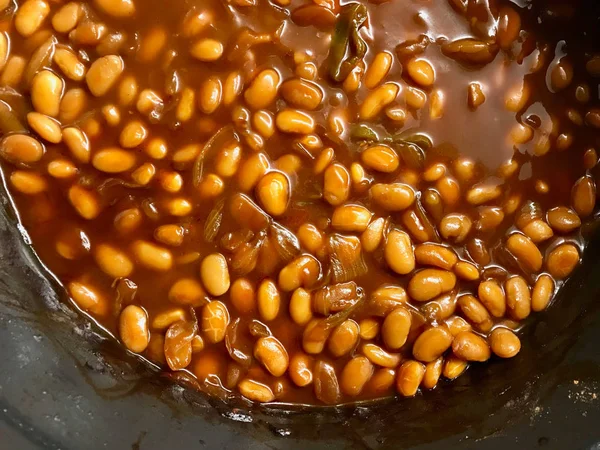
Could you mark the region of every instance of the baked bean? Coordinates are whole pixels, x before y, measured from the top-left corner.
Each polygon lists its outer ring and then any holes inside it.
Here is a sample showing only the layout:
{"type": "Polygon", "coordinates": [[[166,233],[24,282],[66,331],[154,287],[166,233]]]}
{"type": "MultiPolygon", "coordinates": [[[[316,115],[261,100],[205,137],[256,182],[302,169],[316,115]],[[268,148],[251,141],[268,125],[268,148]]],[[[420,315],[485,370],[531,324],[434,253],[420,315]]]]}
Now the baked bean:
{"type": "Polygon", "coordinates": [[[119,319],[119,334],[122,341],[126,348],[132,352],[141,353],[147,348],[150,338],[147,312],[142,308],[136,305],[128,305],[121,313],[119,319]]]}
{"type": "Polygon", "coordinates": [[[548,209],[547,218],[549,224],[553,229],[555,231],[562,233],[569,233],[581,226],[581,221],[576,212],[569,208],[565,207],[556,207],[549,210],[548,209]]]}
{"type": "Polygon", "coordinates": [[[346,168],[343,165],[335,163],[328,166],[324,171],[323,194],[326,201],[333,206],[337,206],[343,204],[348,198],[350,194],[350,175],[346,168]]]}
{"type": "Polygon", "coordinates": [[[359,336],[359,326],[354,320],[347,320],[342,323],[333,329],[328,341],[328,348],[332,355],[338,358],[351,352],[356,346],[359,336]]]}
{"type": "Polygon", "coordinates": [[[208,298],[203,288],[197,280],[190,278],[181,278],[172,285],[168,293],[168,298],[170,302],[180,305],[198,307],[202,305],[208,301],[208,298]]]}
{"type": "Polygon", "coordinates": [[[549,274],[556,279],[564,279],[570,275],[579,263],[580,259],[579,250],[573,244],[562,244],[551,250],[547,257],[546,264],[549,274]]]}
{"type": "Polygon", "coordinates": [[[27,195],[37,195],[47,190],[47,183],[44,178],[35,172],[31,171],[25,171],[17,170],[12,173],[10,177],[11,183],[16,190],[27,195]]]}
{"type": "Polygon", "coordinates": [[[258,181],[256,188],[257,196],[261,204],[267,213],[277,216],[284,214],[287,208],[291,194],[288,178],[280,172],[269,172],[258,181]]]}
{"type": "Polygon", "coordinates": [[[118,232],[123,234],[132,232],[139,227],[143,220],[141,211],[136,208],[130,208],[120,212],[116,215],[114,221],[114,225],[118,232]]]}
{"type": "Polygon", "coordinates": [[[478,299],[471,295],[467,294],[459,297],[457,304],[464,316],[476,326],[481,332],[488,332],[492,327],[493,323],[487,309],[478,299]]]}
{"type": "Polygon", "coordinates": [[[485,93],[484,93],[480,83],[473,82],[468,85],[468,104],[470,109],[474,111],[485,102],[486,98],[485,93]]]}
{"type": "Polygon", "coordinates": [[[432,327],[420,334],[413,346],[413,355],[417,360],[428,363],[437,359],[452,345],[453,339],[452,335],[443,327],[432,327]]]}
{"type": "Polygon", "coordinates": [[[501,286],[494,280],[487,280],[480,283],[478,289],[478,295],[480,299],[492,316],[500,318],[504,316],[507,304],[506,300],[506,296],[501,286]]]}
{"type": "Polygon", "coordinates": [[[203,334],[210,343],[217,343],[222,341],[225,337],[226,331],[230,321],[230,317],[229,312],[225,304],[219,301],[211,301],[202,307],[201,320],[201,329],[203,334]]]}
{"type": "Polygon", "coordinates": [[[383,218],[377,218],[370,223],[365,231],[361,235],[361,243],[363,251],[367,252],[367,253],[375,251],[380,245],[383,239],[385,229],[388,225],[389,221],[383,218]]]}
{"type": "Polygon", "coordinates": [[[593,179],[589,176],[584,176],[577,180],[577,181],[573,187],[572,194],[572,201],[573,209],[575,210],[579,217],[587,217],[593,212],[596,201],[596,185],[593,179]]]}
{"type": "Polygon", "coordinates": [[[64,84],[63,80],[52,72],[48,70],[42,70],[35,75],[32,81],[31,88],[31,99],[34,109],[38,112],[47,116],[56,117],[59,115],[61,98],[63,92],[64,84]]]}
{"type": "Polygon", "coordinates": [[[521,343],[519,339],[511,330],[504,328],[495,328],[490,335],[490,345],[493,353],[502,358],[511,358],[517,355],[521,348],[521,343]]]}
{"type": "Polygon", "coordinates": [[[517,320],[522,320],[528,317],[531,311],[531,296],[528,285],[524,278],[520,276],[515,276],[506,281],[505,285],[506,295],[506,305],[511,312],[512,317],[517,320]]]}
{"type": "Polygon", "coordinates": [[[155,271],[166,271],[172,268],[173,261],[172,255],[169,250],[146,241],[139,240],[134,242],[132,245],[132,251],[137,261],[146,268],[155,271]]]}
{"type": "Polygon", "coordinates": [[[430,390],[435,388],[442,374],[443,364],[443,358],[441,357],[433,361],[428,363],[425,367],[425,371],[421,385],[426,389],[430,389],[430,390]]]}
{"type": "Polygon", "coordinates": [[[76,2],[69,2],[62,6],[52,17],[52,25],[55,31],[59,33],[67,33],[76,27],[82,16],[83,10],[80,3],[76,2]]]}
{"type": "Polygon", "coordinates": [[[222,102],[223,92],[222,81],[217,77],[213,76],[208,78],[201,86],[198,95],[198,105],[200,110],[205,114],[211,114],[216,111],[222,102]]]}
{"type": "MultiPolygon", "coordinates": [[[[464,331],[470,331],[473,327],[466,320],[461,317],[456,316],[452,316],[445,320],[444,323],[448,328],[449,331],[452,336],[455,336],[464,331]]],[[[490,327],[491,329],[491,322],[490,327]]]]}
{"type": "Polygon", "coordinates": [[[522,228],[522,230],[526,236],[527,236],[536,244],[543,242],[551,238],[554,234],[551,227],[543,221],[539,219],[532,221],[522,228]]]}
{"type": "Polygon", "coordinates": [[[396,353],[389,353],[379,346],[375,344],[371,343],[366,343],[362,345],[361,350],[368,360],[374,364],[383,367],[389,368],[393,368],[397,367],[400,363],[402,359],[401,355],[396,353]]]}
{"type": "Polygon", "coordinates": [[[114,86],[124,69],[124,63],[120,56],[114,55],[108,55],[95,60],[90,67],[86,75],[86,82],[89,89],[92,94],[97,97],[102,97],[114,86]]]}
{"type": "Polygon", "coordinates": [[[190,54],[195,58],[203,62],[213,62],[219,60],[223,54],[224,50],[224,45],[219,41],[214,39],[207,38],[201,39],[192,44],[190,48],[190,54]]]}
{"type": "Polygon", "coordinates": [[[280,271],[278,279],[278,283],[282,290],[290,292],[295,290],[300,287],[309,288],[315,285],[320,275],[321,270],[319,261],[311,255],[302,255],[291,262],[280,271]]]}
{"type": "Polygon", "coordinates": [[[42,144],[34,138],[23,134],[13,134],[3,138],[0,144],[0,154],[2,158],[10,162],[15,163],[30,164],[38,161],[44,156],[44,148],[42,144]]]}
{"type": "Polygon", "coordinates": [[[200,268],[200,275],[204,286],[210,294],[217,297],[225,294],[230,289],[230,279],[229,270],[226,258],[221,253],[215,253],[205,257],[202,262],[200,268]]]}
{"type": "Polygon", "coordinates": [[[346,395],[355,396],[359,395],[368,381],[369,381],[373,374],[374,370],[373,364],[364,356],[355,356],[344,366],[340,378],[340,388],[346,395]]]}
{"type": "Polygon", "coordinates": [[[108,173],[121,173],[129,170],[134,166],[136,161],[135,154],[118,148],[110,148],[99,151],[92,157],[92,165],[98,170],[108,173]]]}
{"type": "Polygon", "coordinates": [[[396,387],[398,392],[405,397],[410,397],[415,396],[425,376],[426,366],[419,362],[412,360],[408,360],[403,363],[398,370],[396,381],[396,387]]]}
{"type": "Polygon", "coordinates": [[[307,386],[313,382],[313,374],[312,370],[313,362],[310,357],[302,352],[297,352],[292,356],[290,360],[288,372],[292,380],[297,386],[302,387],[307,386]]]}
{"type": "Polygon", "coordinates": [[[28,37],[34,34],[41,26],[50,12],[50,5],[44,0],[27,0],[21,4],[16,13],[14,22],[15,28],[23,37],[28,37]]]}
{"type": "Polygon", "coordinates": [[[452,343],[452,348],[453,352],[457,357],[467,361],[472,361],[483,362],[488,360],[491,355],[490,349],[486,341],[478,335],[470,331],[466,331],[458,334],[454,339],[452,343]]]}
{"type": "Polygon", "coordinates": [[[98,265],[104,273],[114,278],[124,278],[129,276],[132,272],[134,268],[133,262],[131,260],[125,253],[110,245],[106,244],[99,244],[95,250],[95,258],[98,265]]]}
{"type": "Polygon", "coordinates": [[[430,110],[429,117],[433,120],[443,118],[445,100],[445,96],[442,90],[437,89],[432,92],[430,96],[430,110]]]}
{"type": "Polygon", "coordinates": [[[385,83],[375,89],[367,95],[360,107],[359,114],[361,119],[368,120],[375,118],[383,109],[394,101],[399,92],[399,86],[393,83],[385,83]]]}
{"type": "Polygon", "coordinates": [[[419,58],[414,58],[407,62],[407,71],[409,76],[418,84],[425,87],[428,87],[434,84],[435,80],[435,72],[431,64],[427,60],[419,58]]]}
{"type": "Polygon", "coordinates": [[[400,349],[406,342],[411,329],[412,317],[406,308],[400,307],[391,312],[385,319],[382,326],[382,337],[384,342],[387,347],[393,350],[400,349]]]}
{"type": "Polygon", "coordinates": [[[272,321],[278,316],[281,304],[281,297],[276,285],[271,279],[264,279],[258,287],[257,298],[258,310],[262,319],[266,321],[272,321]]]}
{"type": "Polygon", "coordinates": [[[459,377],[468,367],[468,363],[464,360],[452,355],[445,358],[442,375],[449,380],[453,380],[459,377]]]}
{"type": "Polygon", "coordinates": [[[244,97],[247,103],[251,108],[258,109],[262,109],[268,107],[276,98],[281,78],[278,72],[271,69],[267,69],[258,74],[244,93],[244,97]]]}
{"type": "Polygon", "coordinates": [[[533,289],[531,301],[531,307],[533,311],[538,312],[545,310],[552,299],[554,295],[555,287],[554,281],[551,276],[542,273],[535,282],[533,289]]]}
{"type": "Polygon", "coordinates": [[[361,153],[361,160],[365,166],[379,172],[388,173],[394,172],[398,169],[400,161],[396,152],[390,147],[383,145],[376,145],[368,148],[361,153]]]}
{"type": "Polygon", "coordinates": [[[472,205],[481,205],[496,200],[502,193],[502,192],[499,186],[490,184],[478,184],[471,188],[466,194],[466,198],[468,202],[472,205]]]}
{"type": "Polygon", "coordinates": [[[281,86],[281,95],[290,105],[301,109],[310,110],[314,110],[319,107],[323,99],[323,93],[318,85],[309,81],[301,79],[291,79],[284,82],[281,86]]]}
{"type": "Polygon", "coordinates": [[[102,315],[106,314],[108,306],[105,299],[95,290],[91,287],[80,282],[75,281],[68,283],[68,292],[77,306],[83,310],[98,315],[102,315]]]}
{"type": "Polygon", "coordinates": [[[359,328],[359,335],[362,339],[367,340],[371,340],[376,338],[379,333],[380,329],[380,324],[378,320],[374,318],[365,318],[361,320],[358,324],[359,328]]]}
{"type": "Polygon", "coordinates": [[[445,176],[436,181],[436,187],[438,191],[440,196],[445,204],[450,207],[455,205],[459,201],[460,197],[460,186],[456,180],[449,176],[445,176]]]}
{"type": "Polygon", "coordinates": [[[71,204],[79,214],[82,217],[88,220],[91,220],[97,217],[101,211],[101,206],[96,194],[78,185],[73,185],[68,192],[68,197],[71,204]]]}
{"type": "Polygon", "coordinates": [[[407,290],[409,295],[413,300],[421,302],[428,301],[440,295],[453,289],[456,283],[456,276],[452,272],[436,269],[424,269],[415,273],[409,282],[407,290]]]}
{"type": "Polygon", "coordinates": [[[393,56],[388,52],[378,52],[365,73],[364,79],[365,85],[368,89],[372,89],[379,85],[385,78],[389,72],[393,62],[393,56]]]}
{"type": "Polygon", "coordinates": [[[265,367],[272,375],[278,377],[283,375],[288,370],[289,364],[289,358],[286,350],[279,340],[272,336],[258,338],[254,348],[254,355],[265,367]]]}
{"type": "Polygon", "coordinates": [[[384,257],[389,267],[398,274],[403,275],[409,274],[411,272],[415,269],[416,262],[411,240],[408,234],[399,230],[392,230],[388,234],[384,250],[384,257]]]}
{"type": "Polygon", "coordinates": [[[253,380],[245,379],[240,381],[237,387],[241,394],[245,397],[252,401],[264,403],[270,402],[274,400],[275,396],[271,388],[266,385],[253,380]]]}
{"type": "Polygon", "coordinates": [[[387,211],[402,211],[409,207],[414,203],[415,197],[415,191],[409,186],[402,183],[392,183],[390,184],[376,184],[370,187],[370,194],[374,202],[387,211]]]}
{"type": "Polygon", "coordinates": [[[365,231],[371,220],[372,214],[368,209],[363,206],[356,204],[345,204],[335,208],[331,220],[332,226],[336,229],[342,231],[357,232],[361,232],[365,231]]]}
{"type": "Polygon", "coordinates": [[[88,95],[83,89],[77,88],[73,88],[66,91],[60,103],[59,112],[59,118],[62,124],[70,124],[74,122],[82,116],[88,104],[88,95]]]}
{"type": "Polygon", "coordinates": [[[59,179],[66,179],[71,178],[77,174],[78,170],[76,166],[71,162],[67,160],[54,160],[48,164],[47,169],[48,173],[53,177],[59,179]]]}
{"type": "Polygon", "coordinates": [[[54,61],[66,77],[75,81],[81,81],[85,77],[86,69],[85,65],[81,62],[75,54],[69,50],[62,48],[56,48],[54,55],[54,61]]]}
{"type": "Polygon", "coordinates": [[[283,110],[277,114],[275,121],[277,128],[284,133],[299,134],[309,134],[313,132],[316,126],[313,118],[305,112],[298,110],[283,110]]]}
{"type": "Polygon", "coordinates": [[[464,261],[460,261],[455,264],[454,269],[455,274],[460,278],[467,281],[477,281],[480,277],[479,269],[474,264],[464,261]]]}
{"type": "Polygon", "coordinates": [[[422,265],[434,266],[446,270],[451,270],[458,261],[458,258],[452,250],[442,245],[426,243],[415,246],[415,256],[416,262],[422,265]]]}
{"type": "Polygon", "coordinates": [[[185,232],[184,228],[182,226],[173,224],[169,224],[163,225],[155,229],[154,234],[154,238],[158,241],[164,244],[172,246],[179,246],[183,243],[185,232]]]}
{"type": "Polygon", "coordinates": [[[129,17],[135,14],[136,10],[133,0],[94,0],[94,3],[105,13],[118,18],[124,18],[129,17]]]}
{"type": "Polygon", "coordinates": [[[532,272],[539,272],[542,266],[542,257],[541,253],[535,244],[525,235],[518,233],[514,233],[507,239],[506,246],[508,250],[512,253],[525,270],[532,272]]]}

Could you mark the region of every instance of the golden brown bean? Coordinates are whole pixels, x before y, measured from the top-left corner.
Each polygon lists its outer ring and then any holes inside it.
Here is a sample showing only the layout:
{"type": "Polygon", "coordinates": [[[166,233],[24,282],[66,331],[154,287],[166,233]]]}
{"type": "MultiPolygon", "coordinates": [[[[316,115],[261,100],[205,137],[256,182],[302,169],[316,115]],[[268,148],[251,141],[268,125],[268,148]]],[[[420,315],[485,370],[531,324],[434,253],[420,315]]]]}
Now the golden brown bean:
{"type": "Polygon", "coordinates": [[[108,55],[95,60],[90,67],[86,75],[86,82],[89,89],[92,94],[97,97],[103,96],[114,86],[124,69],[124,63],[121,57],[116,55],[108,55]]]}
{"type": "Polygon", "coordinates": [[[293,260],[280,271],[278,279],[278,283],[281,289],[288,292],[293,291],[300,287],[309,288],[315,285],[321,273],[321,269],[319,261],[311,255],[305,254],[293,260]]]}
{"type": "Polygon", "coordinates": [[[467,215],[459,213],[453,213],[445,216],[440,223],[439,228],[441,235],[446,239],[457,243],[461,243],[466,239],[470,232],[472,225],[472,221],[467,215]]]}
{"type": "Polygon", "coordinates": [[[133,263],[126,253],[108,244],[101,244],[96,247],[94,256],[98,265],[104,273],[114,278],[124,278],[129,276],[132,272],[134,268],[133,263]]]}
{"type": "Polygon", "coordinates": [[[272,375],[278,377],[283,375],[287,371],[289,364],[289,358],[286,350],[279,340],[272,336],[258,338],[254,348],[254,355],[258,361],[260,361],[272,375]]]}
{"type": "Polygon", "coordinates": [[[371,343],[365,343],[361,349],[362,353],[374,364],[383,367],[389,368],[393,368],[397,367],[400,363],[402,359],[401,355],[397,353],[390,353],[386,351],[379,346],[375,344],[371,343]]]}
{"type": "Polygon", "coordinates": [[[390,173],[395,171],[398,169],[400,162],[398,155],[392,148],[384,145],[376,145],[368,148],[361,153],[361,159],[364,165],[367,167],[382,173],[390,173]]]}
{"type": "Polygon", "coordinates": [[[374,252],[380,245],[382,241],[384,236],[384,232],[389,222],[387,219],[381,218],[377,218],[371,222],[365,231],[361,235],[361,243],[363,251],[368,252],[374,252]]]}
{"type": "Polygon", "coordinates": [[[68,195],[70,203],[83,218],[90,220],[95,218],[101,213],[101,205],[95,193],[84,188],[78,185],[73,185],[69,190],[68,195]]]}
{"type": "Polygon", "coordinates": [[[19,134],[13,134],[3,138],[0,144],[0,154],[2,158],[10,162],[15,163],[29,164],[37,162],[44,156],[44,148],[42,144],[34,138],[27,135],[19,134]]]}
{"type": "Polygon", "coordinates": [[[561,244],[552,250],[548,255],[546,262],[546,264],[549,274],[556,279],[563,279],[568,277],[579,263],[580,257],[578,248],[572,244],[561,244]]]}
{"type": "Polygon", "coordinates": [[[35,110],[40,113],[52,117],[57,117],[60,110],[60,104],[64,86],[63,80],[52,72],[48,70],[42,70],[35,75],[32,81],[31,90],[31,100],[35,110]]]}
{"type": "Polygon", "coordinates": [[[278,289],[275,283],[271,279],[266,279],[261,282],[258,289],[257,296],[258,310],[261,318],[266,321],[272,321],[278,316],[281,304],[281,297],[278,289]]]}
{"type": "Polygon", "coordinates": [[[311,116],[304,112],[299,110],[283,110],[277,114],[275,121],[277,128],[284,133],[299,134],[308,134],[313,133],[316,125],[315,121],[311,116]]]}
{"type": "Polygon", "coordinates": [[[425,375],[426,368],[424,364],[413,360],[409,360],[404,362],[398,370],[396,384],[397,391],[402,395],[406,397],[411,397],[416,395],[425,375]]]}
{"type": "Polygon", "coordinates": [[[459,377],[466,370],[468,366],[467,362],[453,355],[451,355],[447,357],[446,356],[443,368],[443,376],[449,380],[453,380],[459,377]]]}
{"type": "Polygon", "coordinates": [[[480,299],[492,316],[500,318],[504,316],[506,311],[506,296],[501,286],[494,280],[487,280],[480,283],[478,289],[478,295],[480,299]]]}
{"type": "Polygon", "coordinates": [[[21,4],[16,13],[14,21],[15,29],[24,37],[28,37],[34,34],[40,27],[50,12],[50,5],[44,0],[27,0],[21,4]]]}
{"type": "Polygon", "coordinates": [[[244,93],[244,97],[247,103],[251,108],[258,109],[262,109],[268,107],[276,98],[281,78],[278,72],[271,69],[267,69],[258,74],[244,93]]]}
{"type": "Polygon", "coordinates": [[[346,395],[355,396],[359,395],[368,381],[369,381],[373,374],[374,370],[373,364],[364,356],[355,356],[344,366],[340,378],[340,388],[346,395]]]}
{"type": "Polygon", "coordinates": [[[291,106],[307,110],[314,110],[319,107],[323,99],[323,93],[320,87],[316,84],[306,80],[296,78],[285,81],[281,86],[281,95],[291,106]]]}
{"type": "Polygon", "coordinates": [[[506,305],[511,312],[511,316],[516,320],[522,320],[528,317],[531,311],[531,296],[527,282],[522,276],[515,276],[506,281],[505,285],[506,293],[506,305]]]}
{"type": "Polygon", "coordinates": [[[295,384],[300,387],[304,387],[310,385],[313,381],[313,374],[312,370],[313,362],[309,356],[302,352],[296,352],[291,358],[288,371],[290,377],[295,384]]]}
{"type": "Polygon", "coordinates": [[[519,338],[511,330],[504,328],[495,328],[490,335],[490,345],[493,353],[502,358],[511,358],[517,355],[521,348],[521,343],[519,338]]]}
{"type": "Polygon", "coordinates": [[[442,245],[436,244],[426,243],[415,246],[415,256],[416,262],[422,265],[434,266],[446,270],[451,270],[459,260],[454,251],[442,245]]]}
{"type": "Polygon", "coordinates": [[[68,284],[68,291],[76,305],[83,310],[98,315],[105,315],[108,309],[108,305],[105,299],[93,288],[80,282],[74,281],[68,284]]]}
{"type": "Polygon", "coordinates": [[[393,61],[393,57],[388,51],[377,53],[371,63],[368,67],[364,79],[365,85],[368,89],[372,89],[376,87],[385,79],[391,68],[393,61]]]}
{"type": "Polygon", "coordinates": [[[368,120],[375,118],[383,109],[394,101],[399,91],[398,85],[391,83],[385,83],[369,93],[361,105],[359,112],[361,119],[368,120]]]}
{"type": "Polygon", "coordinates": [[[35,195],[46,191],[48,185],[45,179],[37,173],[32,171],[15,170],[10,176],[11,183],[16,190],[27,195],[35,195]]]}
{"type": "Polygon", "coordinates": [[[118,148],[110,148],[99,151],[92,157],[92,165],[98,170],[108,173],[121,173],[130,170],[135,165],[136,159],[135,154],[118,148]]]}
{"type": "Polygon", "coordinates": [[[167,271],[173,266],[173,260],[171,252],[167,249],[161,247],[146,241],[139,240],[134,242],[132,245],[132,250],[135,257],[138,262],[148,269],[159,271],[167,271]]]}
{"type": "Polygon", "coordinates": [[[458,300],[457,304],[464,316],[476,326],[481,332],[487,332],[493,327],[493,323],[486,307],[478,300],[473,296],[468,294],[466,295],[462,295],[458,300]]]}
{"type": "Polygon", "coordinates": [[[266,385],[253,380],[245,379],[240,381],[237,387],[241,394],[245,397],[252,401],[264,403],[270,402],[275,400],[275,396],[273,392],[270,387],[266,385]]]}
{"type": "Polygon", "coordinates": [[[273,171],[268,173],[259,180],[256,189],[257,197],[261,205],[267,213],[276,216],[284,214],[287,209],[291,195],[290,184],[287,176],[280,172],[273,171]]]}
{"type": "Polygon", "coordinates": [[[359,335],[362,339],[366,340],[370,340],[374,339],[378,336],[380,329],[380,325],[379,321],[375,318],[368,317],[370,318],[365,318],[361,320],[358,324],[359,328],[359,335]]]}
{"type": "Polygon", "coordinates": [[[350,175],[347,169],[342,165],[338,163],[335,163],[328,166],[324,173],[323,192],[324,199],[331,205],[336,206],[343,204],[349,197],[351,184],[350,183],[350,175]]]}
{"type": "Polygon", "coordinates": [[[414,58],[408,61],[406,68],[409,75],[416,83],[422,86],[427,87],[432,86],[435,81],[435,72],[431,64],[427,60],[419,58],[414,58]]]}
{"type": "Polygon", "coordinates": [[[222,57],[224,50],[224,45],[220,41],[213,39],[208,38],[204,38],[199,40],[192,44],[190,48],[190,54],[195,58],[203,62],[213,62],[218,60],[222,57]]]}
{"type": "Polygon", "coordinates": [[[525,235],[518,233],[513,233],[507,240],[506,245],[507,249],[512,253],[525,270],[532,272],[539,272],[542,266],[542,257],[541,253],[535,244],[525,235]]]}
{"type": "Polygon", "coordinates": [[[399,350],[406,342],[411,329],[412,320],[412,316],[406,308],[400,307],[391,312],[385,319],[382,326],[382,337],[384,342],[387,347],[393,350],[399,350]]]}
{"type": "Polygon", "coordinates": [[[391,269],[398,274],[403,275],[409,274],[411,272],[415,269],[416,262],[411,240],[408,234],[403,231],[397,230],[393,230],[389,232],[385,245],[384,254],[386,262],[391,269]]]}
{"type": "Polygon", "coordinates": [[[191,278],[181,278],[172,285],[169,291],[168,296],[169,301],[176,304],[184,306],[192,306],[197,307],[201,306],[208,301],[208,297],[199,282],[191,278]]]}
{"type": "Polygon", "coordinates": [[[201,326],[202,332],[206,338],[211,343],[217,343],[222,341],[225,337],[226,331],[230,321],[230,317],[229,312],[225,304],[219,301],[211,301],[202,308],[201,321],[201,326]]]}
{"type": "Polygon", "coordinates": [[[556,231],[562,233],[569,233],[581,226],[581,221],[576,212],[569,208],[565,207],[557,207],[549,210],[547,214],[548,224],[556,231]]]}
{"type": "Polygon", "coordinates": [[[165,330],[175,323],[186,319],[186,314],[184,310],[180,308],[173,308],[155,315],[152,321],[152,329],[157,330],[165,330]]]}
{"type": "Polygon", "coordinates": [[[463,261],[458,261],[454,267],[454,271],[458,277],[464,280],[471,281],[477,281],[480,277],[479,268],[478,270],[477,266],[471,263],[463,261]]]}
{"type": "Polygon", "coordinates": [[[434,389],[436,386],[442,373],[443,365],[443,358],[441,357],[433,361],[428,363],[425,368],[425,371],[421,385],[426,389],[434,389]]]}
{"type": "Polygon", "coordinates": [[[572,194],[572,202],[573,208],[580,217],[586,217],[593,213],[596,202],[596,185],[591,176],[584,176],[579,178],[573,187],[572,194]]]}
{"type": "Polygon", "coordinates": [[[338,358],[351,352],[355,348],[359,338],[359,326],[355,321],[348,319],[333,329],[328,341],[328,348],[332,355],[338,358]]]}
{"type": "Polygon", "coordinates": [[[67,33],[76,27],[83,14],[83,9],[80,3],[76,2],[69,2],[60,8],[52,17],[52,27],[59,33],[67,33]]]}
{"type": "Polygon", "coordinates": [[[119,333],[121,340],[128,350],[138,353],[142,352],[147,348],[150,338],[148,322],[148,316],[145,310],[139,306],[135,305],[128,305],[121,313],[119,319],[119,333]]]}
{"type": "Polygon", "coordinates": [[[488,343],[480,336],[470,331],[466,331],[458,334],[452,343],[452,348],[453,352],[457,357],[466,361],[472,361],[483,362],[488,360],[491,355],[490,349],[488,343]]]}
{"type": "Polygon", "coordinates": [[[552,299],[554,295],[555,285],[552,277],[546,274],[541,274],[538,278],[533,288],[531,306],[533,311],[538,312],[545,310],[552,299]]]}
{"type": "Polygon", "coordinates": [[[402,183],[392,183],[390,184],[376,184],[370,187],[370,194],[373,201],[387,211],[402,211],[409,207],[414,203],[415,197],[415,191],[409,186],[402,183]]]}
{"type": "Polygon", "coordinates": [[[124,18],[133,16],[135,14],[136,10],[133,0],[94,0],[95,5],[100,9],[107,14],[117,18],[124,18]]]}
{"type": "Polygon", "coordinates": [[[217,297],[225,294],[229,290],[230,284],[230,279],[229,270],[226,258],[221,253],[214,253],[205,257],[202,262],[200,268],[200,275],[204,286],[210,294],[217,297]]]}
{"type": "Polygon", "coordinates": [[[413,346],[413,355],[417,360],[428,363],[438,359],[452,344],[453,338],[449,331],[442,327],[432,327],[420,334],[413,346]]]}
{"type": "Polygon", "coordinates": [[[407,291],[409,295],[413,300],[421,302],[428,301],[444,293],[454,289],[456,282],[456,275],[448,271],[436,269],[424,269],[419,271],[413,276],[409,282],[407,291]]]}
{"type": "Polygon", "coordinates": [[[342,231],[357,232],[361,232],[365,231],[371,221],[372,213],[364,206],[356,204],[345,204],[335,208],[331,220],[332,226],[336,229],[342,231]]]}
{"type": "Polygon", "coordinates": [[[291,319],[298,325],[306,325],[312,318],[312,301],[311,294],[307,291],[301,288],[294,291],[291,297],[289,307],[291,319]]]}

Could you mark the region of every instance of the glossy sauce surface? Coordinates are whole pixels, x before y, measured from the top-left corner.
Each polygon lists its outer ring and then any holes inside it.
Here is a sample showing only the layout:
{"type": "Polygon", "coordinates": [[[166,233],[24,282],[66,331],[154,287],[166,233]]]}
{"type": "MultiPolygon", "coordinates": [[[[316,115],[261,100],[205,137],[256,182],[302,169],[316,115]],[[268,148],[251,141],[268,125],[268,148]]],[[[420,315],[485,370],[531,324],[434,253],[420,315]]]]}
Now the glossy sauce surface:
{"type": "Polygon", "coordinates": [[[27,0],[0,6],[0,128],[4,178],[37,254],[65,286],[76,305],[118,337],[125,346],[167,370],[185,370],[196,378],[198,387],[215,395],[239,393],[253,401],[334,404],[399,394],[409,397],[492,357],[513,358],[521,347],[517,330],[550,304],[557,290],[578,264],[585,242],[580,230],[595,214],[600,58],[592,37],[567,25],[580,14],[574,5],[521,5],[506,1],[403,1],[339,3],[335,0],[170,1],[98,0],[88,3],[27,0]]]}

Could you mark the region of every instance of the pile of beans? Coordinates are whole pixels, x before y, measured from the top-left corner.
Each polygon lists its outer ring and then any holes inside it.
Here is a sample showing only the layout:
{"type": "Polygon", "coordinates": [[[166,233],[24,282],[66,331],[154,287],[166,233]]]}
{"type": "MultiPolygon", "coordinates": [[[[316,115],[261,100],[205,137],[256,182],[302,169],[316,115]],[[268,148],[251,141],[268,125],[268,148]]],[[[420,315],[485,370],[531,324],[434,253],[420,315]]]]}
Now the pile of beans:
{"type": "Polygon", "coordinates": [[[540,35],[536,24],[571,19],[577,6],[554,4],[522,11],[510,1],[358,1],[342,5],[336,0],[207,0],[199,2],[152,0],[0,0],[0,153],[5,181],[36,252],[63,284],[75,305],[120,340],[125,347],[165,370],[188,372],[202,389],[214,394],[237,392],[251,401],[335,404],[395,395],[410,396],[462,375],[470,366],[494,358],[512,358],[520,352],[519,331],[533,313],[544,311],[580,261],[585,242],[580,230],[596,213],[596,166],[598,161],[600,54],[540,35]]]}

